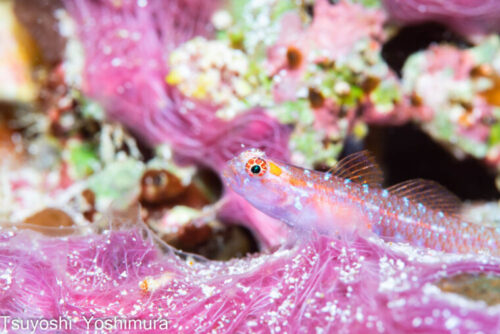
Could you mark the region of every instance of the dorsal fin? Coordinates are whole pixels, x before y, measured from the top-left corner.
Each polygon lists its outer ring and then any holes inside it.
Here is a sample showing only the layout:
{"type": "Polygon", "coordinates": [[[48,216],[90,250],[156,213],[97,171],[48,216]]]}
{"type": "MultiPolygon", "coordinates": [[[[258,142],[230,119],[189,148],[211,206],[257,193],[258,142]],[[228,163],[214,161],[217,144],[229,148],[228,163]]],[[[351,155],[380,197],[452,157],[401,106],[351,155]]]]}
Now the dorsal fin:
{"type": "Polygon", "coordinates": [[[422,204],[428,208],[450,215],[458,215],[460,210],[461,203],[460,199],[444,187],[433,181],[421,179],[413,179],[411,180],[405,181],[392,186],[387,189],[391,194],[406,198],[411,201],[422,204]]]}
{"type": "Polygon", "coordinates": [[[367,151],[362,151],[350,155],[342,159],[331,169],[327,172],[337,177],[347,179],[362,184],[366,184],[371,186],[380,187],[383,180],[383,174],[373,156],[367,151]]]}

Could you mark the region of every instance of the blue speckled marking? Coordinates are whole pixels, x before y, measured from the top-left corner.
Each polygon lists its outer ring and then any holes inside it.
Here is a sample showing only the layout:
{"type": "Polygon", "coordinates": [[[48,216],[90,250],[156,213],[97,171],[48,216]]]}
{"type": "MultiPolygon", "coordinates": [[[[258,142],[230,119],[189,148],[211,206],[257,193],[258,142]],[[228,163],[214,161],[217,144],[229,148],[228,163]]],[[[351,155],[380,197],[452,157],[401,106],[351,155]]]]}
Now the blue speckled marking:
{"type": "Polygon", "coordinates": [[[297,195],[297,197],[295,197],[295,201],[294,205],[296,209],[301,210],[303,209],[302,202],[301,204],[300,199],[297,195]]]}

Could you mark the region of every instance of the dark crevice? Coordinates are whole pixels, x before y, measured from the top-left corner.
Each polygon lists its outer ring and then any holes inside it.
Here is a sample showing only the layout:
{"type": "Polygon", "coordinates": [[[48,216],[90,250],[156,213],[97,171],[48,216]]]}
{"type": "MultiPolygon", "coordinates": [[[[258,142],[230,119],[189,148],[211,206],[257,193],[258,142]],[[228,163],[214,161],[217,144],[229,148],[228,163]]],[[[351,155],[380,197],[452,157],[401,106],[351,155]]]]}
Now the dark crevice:
{"type": "Polygon", "coordinates": [[[464,48],[472,46],[464,38],[448,29],[444,26],[437,23],[429,22],[420,24],[403,27],[396,35],[383,45],[382,52],[382,57],[395,72],[400,76],[402,68],[407,58],[412,54],[416,52],[427,48],[434,43],[449,43],[455,45],[460,48],[464,48]]]}
{"type": "Polygon", "coordinates": [[[235,225],[225,225],[222,229],[214,230],[206,225],[200,228],[192,229],[179,239],[175,240],[171,245],[182,251],[200,255],[208,259],[220,261],[227,261],[236,258],[241,258],[249,254],[255,253],[259,251],[258,244],[253,234],[246,227],[235,225]]]}
{"type": "Polygon", "coordinates": [[[365,141],[365,147],[375,153],[377,160],[381,165],[385,174],[385,187],[410,179],[419,178],[434,180],[447,188],[463,200],[492,200],[500,198],[500,194],[495,185],[495,173],[478,159],[468,158],[459,161],[442,146],[434,141],[414,125],[407,125],[399,127],[372,127],[368,136],[365,141]]]}

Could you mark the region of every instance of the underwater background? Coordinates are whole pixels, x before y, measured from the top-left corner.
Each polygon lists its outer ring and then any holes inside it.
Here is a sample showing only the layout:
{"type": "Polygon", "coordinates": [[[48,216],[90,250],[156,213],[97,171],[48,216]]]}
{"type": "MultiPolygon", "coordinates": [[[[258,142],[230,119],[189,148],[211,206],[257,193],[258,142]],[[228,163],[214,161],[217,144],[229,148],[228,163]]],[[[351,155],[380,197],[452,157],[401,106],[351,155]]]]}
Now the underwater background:
{"type": "MultiPolygon", "coordinates": [[[[212,0],[0,0],[0,328],[7,333],[171,333],[499,333],[500,325],[500,190],[500,3],[495,0],[212,0]],[[344,232],[335,216],[320,229],[313,223],[295,227],[286,216],[299,215],[307,223],[310,212],[295,202],[296,214],[245,182],[232,187],[227,177],[228,161],[252,148],[283,165],[318,171],[354,179],[337,171],[353,154],[368,150],[384,174],[382,186],[388,189],[409,179],[429,179],[444,186],[463,202],[450,217],[472,224],[471,233],[480,251],[448,251],[456,240],[470,238],[457,226],[445,226],[455,239],[439,236],[438,244],[426,243],[427,231],[414,231],[426,246],[421,247],[404,238],[393,240],[359,230],[344,232]],[[275,215],[268,215],[249,198],[268,199],[275,215]]],[[[297,176],[268,188],[278,194],[291,194],[301,179],[297,176]]],[[[429,210],[441,199],[429,192],[418,195],[429,210]]],[[[320,185],[307,185],[318,190],[317,208],[329,202],[320,185]]],[[[358,222],[358,212],[350,209],[343,213],[346,224],[358,222]]],[[[390,220],[397,235],[409,233],[405,226],[390,220]]],[[[263,174],[277,166],[259,159],[263,174]]],[[[376,203],[391,205],[382,189],[376,203]]],[[[431,227],[435,220],[418,222],[431,227]]]]}

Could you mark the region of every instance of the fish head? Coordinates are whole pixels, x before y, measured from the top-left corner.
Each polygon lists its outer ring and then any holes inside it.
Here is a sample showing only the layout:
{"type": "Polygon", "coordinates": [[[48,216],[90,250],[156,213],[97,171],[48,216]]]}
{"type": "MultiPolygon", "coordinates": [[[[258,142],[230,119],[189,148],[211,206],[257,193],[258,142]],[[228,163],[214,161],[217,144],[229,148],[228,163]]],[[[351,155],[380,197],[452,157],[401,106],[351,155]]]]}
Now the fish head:
{"type": "Polygon", "coordinates": [[[243,152],[229,161],[223,173],[223,177],[225,184],[231,188],[258,209],[271,216],[280,219],[278,211],[285,209],[285,203],[290,202],[286,181],[286,165],[267,157],[265,153],[256,149],[251,149],[243,152]]]}

